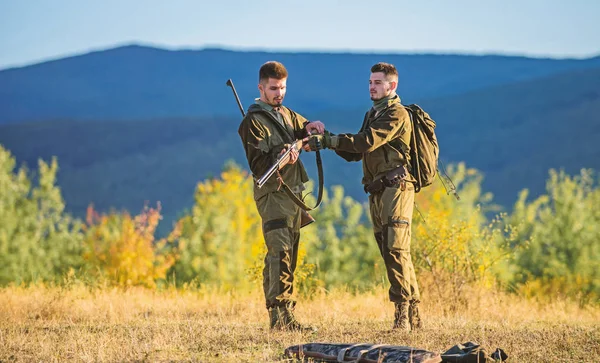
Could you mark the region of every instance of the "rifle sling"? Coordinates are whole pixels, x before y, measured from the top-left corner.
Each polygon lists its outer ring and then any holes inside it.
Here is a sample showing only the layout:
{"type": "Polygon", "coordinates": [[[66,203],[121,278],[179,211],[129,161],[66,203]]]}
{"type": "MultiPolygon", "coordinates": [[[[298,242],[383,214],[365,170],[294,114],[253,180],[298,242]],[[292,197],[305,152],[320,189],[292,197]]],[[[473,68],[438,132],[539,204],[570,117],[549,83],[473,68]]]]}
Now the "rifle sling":
{"type": "MultiPolygon", "coordinates": [[[[303,200],[299,198],[283,180],[283,178],[279,178],[284,191],[292,200],[296,204],[301,208],[306,211],[310,211],[316,209],[320,204],[322,200],[324,183],[323,178],[322,160],[319,152],[317,149],[316,154],[316,161],[318,172],[319,184],[319,188],[316,205],[314,207],[310,207],[305,204],[303,200]]],[[[263,112],[267,115],[267,119],[269,120],[286,135],[290,136],[287,129],[268,112],[263,112]]]]}
{"type": "Polygon", "coordinates": [[[289,196],[291,200],[301,208],[306,211],[310,211],[318,208],[322,201],[324,183],[322,161],[320,151],[316,151],[316,162],[318,171],[319,187],[316,205],[314,207],[310,207],[292,191],[288,185],[280,178],[281,185],[285,193],[289,196]]]}

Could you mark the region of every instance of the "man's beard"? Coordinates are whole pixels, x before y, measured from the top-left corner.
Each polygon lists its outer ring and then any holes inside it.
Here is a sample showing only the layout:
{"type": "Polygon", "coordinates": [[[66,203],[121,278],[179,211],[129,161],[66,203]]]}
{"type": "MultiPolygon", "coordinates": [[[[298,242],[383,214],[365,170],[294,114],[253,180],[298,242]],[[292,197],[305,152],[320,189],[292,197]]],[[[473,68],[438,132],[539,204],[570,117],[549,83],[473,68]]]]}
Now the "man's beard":
{"type": "Polygon", "coordinates": [[[371,95],[371,100],[374,101],[378,101],[390,96],[391,94],[392,93],[387,93],[387,96],[386,93],[385,93],[379,97],[376,96],[378,95],[371,95]]]}

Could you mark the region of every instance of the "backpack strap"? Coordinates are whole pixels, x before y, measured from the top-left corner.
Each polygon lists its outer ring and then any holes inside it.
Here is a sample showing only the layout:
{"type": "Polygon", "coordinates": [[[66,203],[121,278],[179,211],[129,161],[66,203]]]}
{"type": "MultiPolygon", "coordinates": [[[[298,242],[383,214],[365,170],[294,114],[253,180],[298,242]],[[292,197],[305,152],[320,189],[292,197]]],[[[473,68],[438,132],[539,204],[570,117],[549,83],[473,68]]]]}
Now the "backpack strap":
{"type": "Polygon", "coordinates": [[[405,106],[409,115],[411,121],[412,127],[412,132],[410,144],[410,148],[414,149],[415,159],[410,161],[411,167],[411,175],[415,178],[417,182],[414,186],[415,190],[415,193],[418,193],[421,189],[422,182],[421,178],[419,165],[418,161],[419,155],[419,151],[416,144],[416,128],[415,121],[413,117],[411,108],[405,106]]]}
{"type": "Polygon", "coordinates": [[[347,347],[340,349],[337,356],[337,361],[335,362],[348,362],[345,360],[347,351],[354,348],[365,344],[363,343],[359,343],[357,344],[351,345],[347,347]]]}
{"type": "Polygon", "coordinates": [[[372,346],[368,349],[361,350],[359,353],[359,355],[355,361],[353,362],[361,362],[363,358],[365,358],[367,354],[375,350],[386,347],[390,347],[392,345],[386,344],[377,344],[372,346]]]}

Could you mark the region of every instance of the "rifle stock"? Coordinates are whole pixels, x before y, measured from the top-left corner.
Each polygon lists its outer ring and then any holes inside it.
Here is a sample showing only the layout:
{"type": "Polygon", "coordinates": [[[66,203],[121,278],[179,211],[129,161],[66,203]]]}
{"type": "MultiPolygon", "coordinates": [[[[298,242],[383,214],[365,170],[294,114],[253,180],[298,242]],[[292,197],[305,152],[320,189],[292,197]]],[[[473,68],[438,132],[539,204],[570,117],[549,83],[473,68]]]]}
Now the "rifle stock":
{"type": "Polygon", "coordinates": [[[299,228],[302,228],[306,226],[315,222],[315,219],[306,211],[302,209],[301,210],[301,227],[299,228]]]}

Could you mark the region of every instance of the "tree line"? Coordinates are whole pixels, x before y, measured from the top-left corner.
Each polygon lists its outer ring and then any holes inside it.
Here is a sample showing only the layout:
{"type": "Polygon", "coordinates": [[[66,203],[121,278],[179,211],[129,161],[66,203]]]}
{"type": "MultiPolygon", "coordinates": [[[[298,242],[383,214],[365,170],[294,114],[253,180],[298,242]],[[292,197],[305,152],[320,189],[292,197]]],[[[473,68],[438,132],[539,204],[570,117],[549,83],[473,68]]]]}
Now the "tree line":
{"type": "MultiPolygon", "coordinates": [[[[99,213],[90,204],[84,221],[66,212],[60,188],[56,184],[57,160],[39,161],[37,170],[16,167],[15,157],[0,145],[0,266],[0,285],[39,283],[62,284],[69,275],[88,285],[134,286],[141,285],[151,288],[188,285],[213,286],[223,289],[258,288],[262,278],[263,257],[266,251],[262,237],[260,221],[252,196],[252,177],[235,163],[226,163],[220,175],[198,182],[195,192],[193,207],[181,215],[165,238],[157,238],[155,233],[161,219],[161,204],[140,206],[140,212],[133,215],[126,211],[99,213]]],[[[500,289],[534,298],[562,296],[584,303],[597,303],[600,296],[600,195],[597,179],[591,170],[584,169],[577,175],[568,175],[560,171],[550,170],[545,194],[529,201],[527,189],[522,191],[511,213],[496,213],[492,195],[481,190],[483,174],[460,163],[448,169],[461,197],[459,202],[450,195],[439,181],[417,194],[412,230],[412,252],[418,277],[425,293],[456,301],[468,298],[469,288],[500,289]]],[[[317,222],[303,229],[296,281],[300,292],[307,293],[344,286],[361,291],[386,281],[385,270],[372,234],[368,207],[347,196],[340,185],[326,189],[323,204],[314,214],[317,222]]]]}

